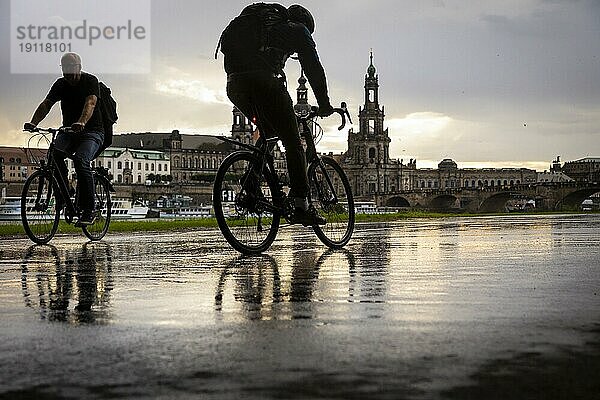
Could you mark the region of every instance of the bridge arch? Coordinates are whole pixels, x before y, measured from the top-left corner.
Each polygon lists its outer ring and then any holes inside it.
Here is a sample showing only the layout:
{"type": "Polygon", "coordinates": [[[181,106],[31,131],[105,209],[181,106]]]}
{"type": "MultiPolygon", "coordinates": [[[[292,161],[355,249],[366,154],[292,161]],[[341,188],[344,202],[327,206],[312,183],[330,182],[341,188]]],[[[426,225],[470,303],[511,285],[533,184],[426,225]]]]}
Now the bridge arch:
{"type": "Polygon", "coordinates": [[[389,198],[386,202],[386,207],[411,207],[411,205],[409,201],[404,197],[400,196],[396,196],[389,198]]]}
{"type": "Polygon", "coordinates": [[[499,193],[494,193],[489,197],[485,198],[479,205],[479,211],[491,213],[492,212],[501,212],[505,211],[505,207],[507,202],[513,197],[513,193],[509,192],[497,192],[499,193]]]}
{"type": "Polygon", "coordinates": [[[563,197],[558,200],[555,207],[556,210],[578,210],[582,202],[587,198],[594,194],[599,192],[599,188],[585,188],[583,189],[574,191],[567,194],[563,197]]]}
{"type": "Polygon", "coordinates": [[[459,208],[456,206],[458,199],[456,196],[449,194],[442,194],[432,198],[429,202],[427,206],[431,209],[438,210],[447,210],[459,208]]]}

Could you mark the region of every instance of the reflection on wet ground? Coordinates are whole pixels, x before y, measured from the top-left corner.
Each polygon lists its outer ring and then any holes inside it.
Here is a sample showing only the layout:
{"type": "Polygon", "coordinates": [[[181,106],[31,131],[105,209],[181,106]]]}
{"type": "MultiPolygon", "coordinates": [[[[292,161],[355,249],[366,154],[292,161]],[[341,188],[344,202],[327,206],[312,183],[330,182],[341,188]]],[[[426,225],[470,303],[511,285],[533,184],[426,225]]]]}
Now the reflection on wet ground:
{"type": "Polygon", "coordinates": [[[87,398],[135,397],[284,398],[593,398],[600,390],[600,302],[597,295],[600,287],[600,218],[593,216],[510,216],[404,221],[386,225],[361,224],[346,250],[328,251],[308,229],[296,228],[284,229],[267,255],[246,258],[232,251],[216,230],[179,233],[111,234],[101,243],[87,243],[77,236],[58,237],[53,246],[32,246],[25,240],[3,240],[0,244],[0,336],[0,398],[28,397],[87,398]]]}
{"type": "Polygon", "coordinates": [[[42,320],[77,323],[84,322],[97,322],[108,321],[110,317],[108,306],[113,285],[111,271],[112,256],[110,250],[110,246],[104,243],[85,243],[78,248],[66,250],[61,258],[58,249],[54,246],[31,246],[25,251],[21,265],[21,286],[23,298],[26,307],[34,310],[42,320]]]}

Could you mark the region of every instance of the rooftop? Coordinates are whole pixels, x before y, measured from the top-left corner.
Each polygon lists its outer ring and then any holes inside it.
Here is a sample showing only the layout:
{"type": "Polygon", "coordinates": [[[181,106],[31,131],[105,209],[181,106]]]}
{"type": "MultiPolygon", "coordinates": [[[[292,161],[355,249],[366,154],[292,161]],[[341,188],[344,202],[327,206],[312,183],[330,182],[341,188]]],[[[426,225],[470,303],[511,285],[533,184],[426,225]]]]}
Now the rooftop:
{"type": "Polygon", "coordinates": [[[130,133],[114,135],[113,142],[114,145],[127,148],[160,150],[168,148],[167,142],[171,140],[181,140],[181,150],[217,151],[221,152],[230,150],[230,145],[217,138],[217,135],[181,134],[175,130],[169,133],[155,132],[130,133]]]}
{"type": "Polygon", "coordinates": [[[151,150],[134,149],[118,147],[109,147],[100,155],[103,157],[117,157],[121,156],[124,152],[128,151],[134,159],[164,160],[168,160],[169,159],[168,155],[161,151],[151,150]]]}
{"type": "Polygon", "coordinates": [[[600,163],[600,157],[587,157],[581,159],[568,162],[566,163],[600,163]]]}

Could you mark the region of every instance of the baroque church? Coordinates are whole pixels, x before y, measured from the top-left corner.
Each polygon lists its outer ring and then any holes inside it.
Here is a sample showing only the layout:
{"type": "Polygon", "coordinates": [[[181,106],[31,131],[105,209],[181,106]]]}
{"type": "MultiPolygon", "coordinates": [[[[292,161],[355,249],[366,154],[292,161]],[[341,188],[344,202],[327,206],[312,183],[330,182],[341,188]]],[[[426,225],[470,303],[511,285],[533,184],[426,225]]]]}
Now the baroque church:
{"type": "Polygon", "coordinates": [[[364,85],[364,104],[359,109],[359,129],[357,133],[351,128],[348,133],[348,144],[347,151],[335,157],[347,174],[356,199],[360,201],[375,201],[378,206],[406,206],[401,196],[392,197],[392,203],[386,203],[385,198],[407,191],[448,190],[465,188],[480,189],[537,183],[537,174],[535,170],[523,168],[459,168],[453,160],[445,159],[440,162],[437,169],[427,168],[418,169],[416,159],[411,159],[405,163],[403,159],[390,158],[389,147],[391,140],[388,130],[385,126],[385,108],[380,104],[379,91],[379,80],[371,52],[364,85]]]}

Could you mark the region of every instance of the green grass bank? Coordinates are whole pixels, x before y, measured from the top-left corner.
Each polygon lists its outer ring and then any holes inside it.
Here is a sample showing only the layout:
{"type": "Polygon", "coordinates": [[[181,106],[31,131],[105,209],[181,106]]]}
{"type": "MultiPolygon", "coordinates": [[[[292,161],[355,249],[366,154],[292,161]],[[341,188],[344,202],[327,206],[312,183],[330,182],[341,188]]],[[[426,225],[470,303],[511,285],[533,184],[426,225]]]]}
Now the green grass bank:
{"type": "MultiPolygon", "coordinates": [[[[190,229],[206,229],[217,228],[217,223],[215,218],[199,218],[197,219],[180,219],[116,220],[112,221],[109,232],[140,232],[163,231],[182,231],[190,229]]],[[[355,222],[390,222],[409,219],[454,218],[475,217],[496,216],[500,215],[507,216],[541,215],[566,214],[582,214],[579,212],[539,212],[506,214],[508,213],[494,214],[488,214],[448,213],[417,211],[402,212],[389,214],[357,214],[355,222]]],[[[0,224],[0,237],[8,237],[25,235],[23,228],[20,221],[14,223],[0,224]]],[[[80,232],[81,229],[61,221],[59,227],[58,233],[73,233],[80,232]]],[[[586,213],[591,214],[600,215],[600,212],[586,213]]]]}

